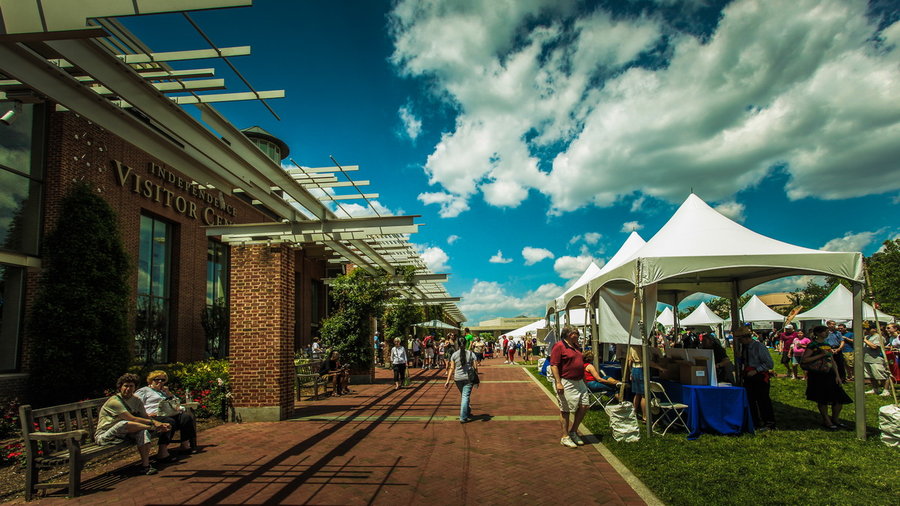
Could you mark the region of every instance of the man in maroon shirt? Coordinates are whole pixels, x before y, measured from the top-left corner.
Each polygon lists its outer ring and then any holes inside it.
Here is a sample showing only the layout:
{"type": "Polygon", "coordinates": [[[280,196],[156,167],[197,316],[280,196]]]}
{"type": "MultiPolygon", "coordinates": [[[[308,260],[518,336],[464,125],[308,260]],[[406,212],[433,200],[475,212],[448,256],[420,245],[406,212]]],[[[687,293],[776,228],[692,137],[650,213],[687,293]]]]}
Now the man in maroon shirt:
{"type": "Polygon", "coordinates": [[[562,340],[556,343],[551,351],[550,358],[551,370],[554,378],[558,401],[561,413],[561,426],[564,432],[560,444],[573,448],[584,444],[576,432],[589,406],[587,386],[584,381],[584,366],[582,353],[578,345],[579,331],[572,327],[566,325],[561,332],[562,340]],[[575,415],[571,425],[569,423],[569,413],[574,411],[575,415]]]}

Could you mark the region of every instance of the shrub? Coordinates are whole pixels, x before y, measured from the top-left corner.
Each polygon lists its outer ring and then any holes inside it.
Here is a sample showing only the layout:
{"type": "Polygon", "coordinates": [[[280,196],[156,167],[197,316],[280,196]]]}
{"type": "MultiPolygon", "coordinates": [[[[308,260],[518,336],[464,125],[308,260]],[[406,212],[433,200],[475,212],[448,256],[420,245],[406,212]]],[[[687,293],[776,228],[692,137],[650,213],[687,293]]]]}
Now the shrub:
{"type": "Polygon", "coordinates": [[[184,401],[194,401],[199,403],[199,407],[195,411],[195,417],[200,418],[218,417],[223,419],[227,418],[230,387],[228,371],[230,366],[227,360],[211,360],[206,361],[148,366],[136,366],[131,368],[129,372],[133,372],[139,375],[143,380],[151,370],[161,370],[166,372],[169,378],[169,387],[172,393],[184,401]]]}
{"type": "Polygon", "coordinates": [[[116,215],[107,203],[84,184],[77,184],[61,203],[60,218],[55,228],[46,238],[43,257],[45,266],[30,317],[28,331],[32,337],[29,394],[30,402],[37,407],[66,403],[97,396],[115,384],[116,378],[128,367],[133,339],[129,326],[129,303],[132,294],[128,284],[129,260],[121,243],[116,215]]]}

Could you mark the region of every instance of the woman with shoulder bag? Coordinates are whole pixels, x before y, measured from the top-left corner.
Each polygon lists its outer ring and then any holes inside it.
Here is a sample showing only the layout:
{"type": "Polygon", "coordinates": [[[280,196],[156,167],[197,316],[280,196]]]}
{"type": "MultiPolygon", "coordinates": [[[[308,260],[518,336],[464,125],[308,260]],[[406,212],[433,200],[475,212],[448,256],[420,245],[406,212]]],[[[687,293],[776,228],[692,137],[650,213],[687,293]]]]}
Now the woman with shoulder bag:
{"type": "Polygon", "coordinates": [[[848,427],[840,421],[839,416],[843,406],[852,402],[851,398],[844,391],[834,363],[833,356],[834,350],[825,341],[829,331],[826,326],[817,326],[812,329],[813,340],[806,347],[799,361],[801,367],[807,372],[807,380],[806,399],[815,402],[822,417],[823,426],[830,430],[835,430],[848,427]],[[828,416],[828,405],[831,405],[831,417],[828,416]]]}
{"type": "Polygon", "coordinates": [[[390,358],[394,374],[395,390],[397,390],[401,388],[404,381],[408,359],[407,358],[406,350],[401,344],[401,338],[394,338],[394,346],[391,350],[390,358]]]}
{"type": "MultiPolygon", "coordinates": [[[[143,402],[145,410],[152,419],[171,425],[172,430],[160,435],[159,445],[161,449],[169,443],[175,431],[180,431],[181,441],[180,451],[187,453],[194,453],[198,452],[196,433],[196,422],[192,411],[181,406],[179,399],[171,393],[167,385],[168,377],[165,371],[158,370],[150,372],[147,376],[147,386],[139,389],[133,394],[143,402]]],[[[158,462],[168,462],[174,460],[174,457],[168,456],[168,452],[163,452],[163,456],[158,456],[158,462]]]]}
{"type": "Polygon", "coordinates": [[[460,415],[459,419],[460,423],[467,423],[472,421],[471,410],[469,406],[471,392],[474,386],[480,383],[475,362],[476,357],[473,351],[466,349],[466,343],[464,338],[460,338],[457,342],[457,350],[451,355],[447,370],[447,377],[445,383],[445,388],[449,388],[451,379],[453,379],[461,394],[460,415]]]}

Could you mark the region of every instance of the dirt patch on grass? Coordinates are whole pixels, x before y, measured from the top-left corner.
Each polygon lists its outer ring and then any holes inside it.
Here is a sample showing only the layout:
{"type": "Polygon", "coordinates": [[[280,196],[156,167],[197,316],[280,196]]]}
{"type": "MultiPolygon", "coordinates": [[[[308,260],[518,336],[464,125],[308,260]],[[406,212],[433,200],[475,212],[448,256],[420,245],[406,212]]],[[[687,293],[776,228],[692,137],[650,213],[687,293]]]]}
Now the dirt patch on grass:
{"type": "MultiPolygon", "coordinates": [[[[0,502],[19,501],[24,499],[24,493],[25,473],[24,464],[17,464],[0,467],[0,502]]],[[[82,478],[86,475],[99,475],[138,462],[137,451],[133,448],[125,448],[120,451],[105,457],[88,462],[84,468],[82,478]]],[[[63,465],[53,469],[41,471],[41,481],[62,480],[67,474],[67,467],[63,465]]],[[[213,418],[196,420],[198,433],[224,423],[221,419],[213,418]]],[[[198,442],[202,448],[203,440],[202,434],[198,434],[198,442]]],[[[7,444],[17,440],[9,440],[7,444]]]]}

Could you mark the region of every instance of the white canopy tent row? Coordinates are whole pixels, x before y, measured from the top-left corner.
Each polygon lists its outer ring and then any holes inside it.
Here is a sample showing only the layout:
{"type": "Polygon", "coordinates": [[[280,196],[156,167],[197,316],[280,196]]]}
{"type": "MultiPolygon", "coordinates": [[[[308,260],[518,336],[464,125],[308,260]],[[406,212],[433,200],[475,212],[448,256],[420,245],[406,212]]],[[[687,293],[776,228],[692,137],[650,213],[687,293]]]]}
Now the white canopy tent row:
{"type": "MultiPolygon", "coordinates": [[[[839,283],[824,300],[808,311],[797,314],[793,320],[804,321],[816,320],[820,321],[829,320],[841,320],[848,321],[853,319],[853,295],[849,289],[839,283]]],[[[863,303],[862,314],[862,319],[870,321],[878,320],[883,322],[896,321],[896,318],[873,308],[870,304],[863,303]]]]}
{"type": "Polygon", "coordinates": [[[663,310],[656,318],[656,322],[660,324],[664,327],[669,328],[673,327],[674,325],[675,316],[671,308],[667,306],[663,310]]]}
{"type": "MultiPolygon", "coordinates": [[[[787,276],[804,275],[832,276],[851,281],[853,288],[854,331],[858,347],[863,347],[861,334],[863,270],[861,253],[826,252],[792,245],[756,233],[732,221],[713,209],[697,196],[691,194],[662,228],[648,241],[618,265],[612,266],[590,281],[583,296],[586,301],[595,301],[599,311],[599,334],[605,336],[626,334],[629,340],[648,334],[653,322],[658,300],[675,306],[687,296],[699,292],[732,299],[732,325],[737,325],[740,319],[737,301],[741,294],[762,283],[787,276]],[[638,328],[637,321],[644,322],[644,329],[638,328]],[[709,237],[716,237],[717,241],[708,241],[709,237]]],[[[857,382],[855,386],[857,437],[865,439],[864,384],[857,382]]],[[[857,378],[863,378],[861,355],[854,365],[857,378]]],[[[647,340],[643,339],[643,363],[647,362],[647,340]]],[[[648,437],[650,434],[650,414],[646,413],[648,437]]]]}
{"type": "Polygon", "coordinates": [[[707,306],[705,302],[701,302],[690,314],[681,320],[681,324],[685,326],[717,326],[722,324],[726,321],[720,317],[707,306]]]}

